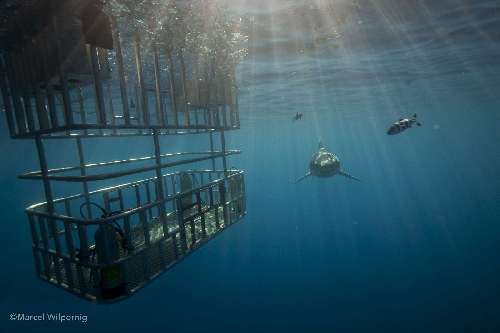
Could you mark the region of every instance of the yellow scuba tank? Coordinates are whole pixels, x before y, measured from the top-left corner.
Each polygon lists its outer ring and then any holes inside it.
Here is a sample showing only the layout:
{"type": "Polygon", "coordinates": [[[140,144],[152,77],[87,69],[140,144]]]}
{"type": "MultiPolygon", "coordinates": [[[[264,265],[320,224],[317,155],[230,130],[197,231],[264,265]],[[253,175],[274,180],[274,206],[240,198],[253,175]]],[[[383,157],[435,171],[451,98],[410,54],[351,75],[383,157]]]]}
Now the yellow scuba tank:
{"type": "Polygon", "coordinates": [[[99,286],[101,290],[101,297],[104,299],[113,299],[121,296],[127,293],[126,283],[124,275],[124,267],[122,263],[115,263],[120,259],[123,246],[123,237],[114,225],[109,223],[105,223],[100,225],[95,234],[95,247],[98,264],[105,265],[104,267],[100,269],[100,281],[99,286]]]}

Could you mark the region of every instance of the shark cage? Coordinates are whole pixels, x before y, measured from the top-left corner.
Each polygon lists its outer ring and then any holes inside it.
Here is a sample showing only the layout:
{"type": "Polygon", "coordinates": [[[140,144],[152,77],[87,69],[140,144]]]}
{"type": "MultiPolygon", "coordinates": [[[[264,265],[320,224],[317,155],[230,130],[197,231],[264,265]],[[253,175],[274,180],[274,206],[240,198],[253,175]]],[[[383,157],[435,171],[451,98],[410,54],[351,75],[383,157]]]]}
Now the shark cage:
{"type": "Polygon", "coordinates": [[[41,169],[20,175],[22,179],[39,180],[43,185],[45,200],[26,209],[31,232],[34,263],[39,278],[87,300],[98,303],[112,302],[127,298],[196,249],[243,217],[247,211],[243,171],[228,168],[228,158],[240,151],[227,149],[225,136],[226,132],[240,128],[235,74],[236,61],[231,62],[217,43],[208,51],[186,37],[194,9],[183,1],[170,1],[167,9],[158,14],[171,20],[154,29],[134,18],[134,13],[108,9],[110,4],[92,0],[13,1],[2,2],[0,30],[0,85],[6,118],[11,137],[17,139],[34,139],[41,169]],[[206,143],[206,151],[167,152],[166,148],[178,139],[206,143]],[[87,156],[110,145],[127,155],[118,159],[93,161],[87,156]],[[126,148],[140,141],[144,154],[131,157],[126,148]],[[71,157],[73,165],[53,165],[71,157]]]}

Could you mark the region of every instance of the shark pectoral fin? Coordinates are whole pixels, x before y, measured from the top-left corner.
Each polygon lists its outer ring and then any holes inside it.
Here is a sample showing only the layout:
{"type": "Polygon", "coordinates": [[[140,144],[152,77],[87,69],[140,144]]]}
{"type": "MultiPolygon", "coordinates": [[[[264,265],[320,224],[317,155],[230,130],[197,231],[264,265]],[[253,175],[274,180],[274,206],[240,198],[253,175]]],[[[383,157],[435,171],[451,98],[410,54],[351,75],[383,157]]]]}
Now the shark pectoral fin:
{"type": "Polygon", "coordinates": [[[343,171],[340,171],[339,174],[347,178],[352,179],[357,181],[361,181],[360,179],[353,176],[343,171]]]}
{"type": "Polygon", "coordinates": [[[301,181],[310,176],[311,176],[311,172],[307,172],[306,174],[295,181],[295,183],[297,183],[301,181]]]}

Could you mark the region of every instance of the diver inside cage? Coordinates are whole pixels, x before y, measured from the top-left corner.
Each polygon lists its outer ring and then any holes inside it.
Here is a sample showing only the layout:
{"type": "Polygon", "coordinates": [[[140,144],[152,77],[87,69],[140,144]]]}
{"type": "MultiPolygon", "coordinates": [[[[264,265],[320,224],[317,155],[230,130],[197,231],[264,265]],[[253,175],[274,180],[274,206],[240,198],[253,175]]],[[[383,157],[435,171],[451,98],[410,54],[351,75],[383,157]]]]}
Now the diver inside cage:
{"type": "MultiPolygon", "coordinates": [[[[117,263],[123,256],[133,250],[133,246],[128,240],[121,226],[115,221],[100,224],[94,235],[95,245],[85,251],[86,255],[82,255],[82,249],[77,256],[82,261],[86,261],[104,266],[100,268],[97,275],[91,270],[89,285],[93,285],[93,287],[99,289],[101,298],[104,299],[114,299],[122,296],[127,293],[127,286],[124,273],[125,268],[123,263],[117,263]]],[[[80,213],[83,218],[87,218],[83,212],[84,206],[93,206],[98,208],[102,213],[101,218],[104,219],[122,213],[122,211],[115,211],[109,212],[101,206],[93,202],[84,202],[80,207],[80,213]]]]}
{"type": "MultiPolygon", "coordinates": [[[[194,189],[197,184],[196,178],[193,178],[189,173],[185,172],[181,172],[179,175],[180,183],[180,194],[194,189]]],[[[187,214],[195,208],[197,207],[198,203],[195,199],[193,193],[192,193],[181,196],[181,208],[183,212],[188,212],[187,214]]],[[[202,206],[205,204],[201,201],[202,206]]]]}

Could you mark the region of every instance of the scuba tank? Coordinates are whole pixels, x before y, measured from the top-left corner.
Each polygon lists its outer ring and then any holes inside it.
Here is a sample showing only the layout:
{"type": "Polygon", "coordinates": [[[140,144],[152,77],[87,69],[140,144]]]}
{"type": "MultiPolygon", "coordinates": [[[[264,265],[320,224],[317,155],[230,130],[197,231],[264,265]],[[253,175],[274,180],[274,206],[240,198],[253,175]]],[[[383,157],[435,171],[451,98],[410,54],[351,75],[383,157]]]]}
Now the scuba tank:
{"type": "MultiPolygon", "coordinates": [[[[188,191],[193,189],[193,185],[191,177],[188,173],[184,172],[180,172],[180,182],[181,190],[180,188],[181,193],[188,191]]],[[[181,198],[181,206],[183,211],[193,207],[194,205],[193,199],[193,195],[191,193],[190,195],[186,195],[181,198]]]]}
{"type": "MultiPolygon", "coordinates": [[[[123,252],[131,249],[131,246],[129,245],[122,229],[116,221],[100,223],[94,235],[95,245],[94,254],[97,258],[97,264],[104,266],[98,270],[100,277],[96,287],[101,289],[101,297],[104,299],[114,299],[127,294],[127,287],[124,272],[125,268],[123,263],[116,263],[121,257],[123,252]]],[[[91,202],[85,202],[80,207],[80,213],[83,218],[87,218],[82,210],[85,205],[97,207],[102,213],[101,218],[104,219],[121,213],[121,211],[109,212],[98,204],[91,202]]]]}
{"type": "Polygon", "coordinates": [[[104,299],[113,299],[124,295],[127,291],[124,275],[124,265],[121,263],[114,264],[120,259],[123,246],[123,237],[114,225],[109,223],[105,223],[100,225],[95,234],[95,249],[97,257],[97,263],[106,266],[100,269],[100,281],[99,286],[101,290],[101,297],[104,299]]]}

